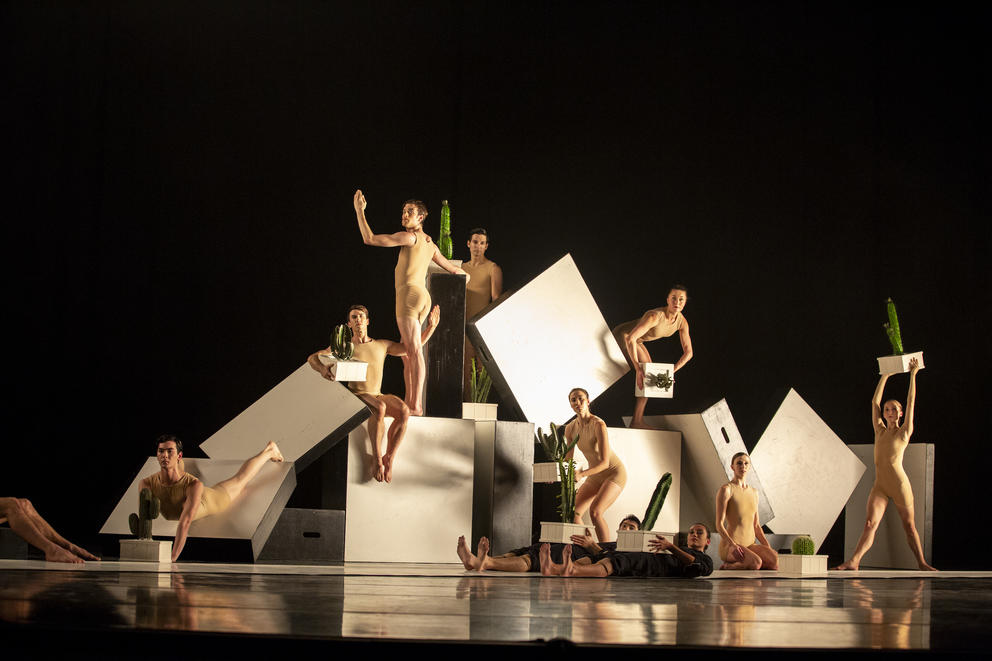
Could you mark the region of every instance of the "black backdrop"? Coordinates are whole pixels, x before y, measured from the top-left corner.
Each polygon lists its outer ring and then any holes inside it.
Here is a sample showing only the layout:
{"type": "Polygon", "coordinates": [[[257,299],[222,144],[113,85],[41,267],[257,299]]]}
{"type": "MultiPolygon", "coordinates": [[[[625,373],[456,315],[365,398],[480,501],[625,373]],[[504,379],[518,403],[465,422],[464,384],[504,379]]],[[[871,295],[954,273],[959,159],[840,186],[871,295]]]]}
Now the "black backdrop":
{"type": "MultiPolygon", "coordinates": [[[[395,231],[403,199],[420,196],[431,208],[427,229],[436,237],[441,198],[451,199],[456,244],[463,258],[466,229],[485,225],[509,288],[519,287],[567,251],[573,255],[609,323],[619,323],[663,302],[669,281],[687,282],[695,358],[680,375],[677,401],[650,404],[648,413],[697,410],[725,396],[749,447],[754,445],[788,387],[794,387],[845,442],[870,443],[869,401],[876,378],[875,356],[889,352],[882,325],[887,295],[897,300],[907,349],[926,349],[913,441],[936,443],[935,564],[948,568],[990,568],[987,556],[958,551],[982,522],[968,515],[985,462],[982,416],[988,399],[987,186],[988,52],[980,42],[988,11],[811,3],[120,2],[93,3],[9,2],[0,8],[4,66],[5,156],[6,446],[0,492],[31,497],[67,535],[89,541],[162,431],[172,431],[196,446],[326,343],[329,331],[353,301],[371,307],[373,335],[395,337],[391,271],[396,253],[362,246],[350,203],[356,186],[366,191],[373,230],[395,231]]],[[[629,377],[593,405],[614,426],[632,405],[629,377]]],[[[680,351],[675,339],[655,349],[655,357],[675,359],[680,351]]],[[[906,378],[896,377],[888,394],[904,400],[906,378]]],[[[398,360],[386,385],[402,390],[398,360]]],[[[828,550],[842,550],[836,529],[828,550]]]]}

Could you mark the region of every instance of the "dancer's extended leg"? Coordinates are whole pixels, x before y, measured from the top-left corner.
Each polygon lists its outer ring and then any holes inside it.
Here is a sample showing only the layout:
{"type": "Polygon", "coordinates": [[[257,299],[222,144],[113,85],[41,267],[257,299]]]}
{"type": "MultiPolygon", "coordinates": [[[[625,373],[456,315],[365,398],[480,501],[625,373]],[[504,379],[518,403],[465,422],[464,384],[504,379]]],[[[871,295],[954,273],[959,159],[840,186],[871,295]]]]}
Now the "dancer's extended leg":
{"type": "MultiPolygon", "coordinates": [[[[648,398],[644,397],[635,397],[635,406],[631,423],[631,428],[646,429],[655,429],[643,422],[643,418],[648,398]]],[[[646,347],[641,343],[637,343],[637,356],[636,360],[641,363],[648,363],[652,362],[651,357],[646,347]]]]}
{"type": "Polygon", "coordinates": [[[888,497],[874,485],[869,494],[866,509],[866,522],[861,536],[851,559],[835,568],[839,570],[858,570],[862,558],[872,545],[874,537],[888,502],[888,497]]]}
{"type": "Polygon", "coordinates": [[[215,485],[224,489],[228,494],[232,502],[239,496],[247,485],[257,474],[267,461],[282,462],[284,458],[275,442],[270,441],[262,452],[246,461],[234,476],[215,485]]]}
{"type": "Polygon", "coordinates": [[[405,401],[410,410],[411,415],[419,416],[423,415],[421,400],[426,369],[421,342],[421,325],[418,319],[413,317],[396,318],[401,336],[401,341],[406,351],[404,359],[404,375],[407,387],[405,401]]]}
{"type": "Polygon", "coordinates": [[[605,512],[616,500],[622,491],[622,487],[611,481],[606,481],[602,485],[591,503],[589,512],[596,531],[597,536],[600,542],[606,542],[611,541],[611,529],[605,518],[605,512]]]}
{"type": "Polygon", "coordinates": [[[395,459],[400,445],[404,438],[410,414],[410,410],[404,401],[394,395],[384,395],[380,398],[386,405],[386,415],[392,417],[393,421],[389,428],[387,436],[387,446],[386,451],[382,458],[382,462],[384,469],[384,478],[387,483],[391,482],[395,459]]]}
{"type": "Polygon", "coordinates": [[[907,539],[907,543],[917,559],[919,569],[929,571],[936,571],[938,570],[927,563],[924,556],[922,546],[915,523],[915,519],[913,503],[910,499],[908,506],[904,505],[894,504],[899,514],[907,539]]]}

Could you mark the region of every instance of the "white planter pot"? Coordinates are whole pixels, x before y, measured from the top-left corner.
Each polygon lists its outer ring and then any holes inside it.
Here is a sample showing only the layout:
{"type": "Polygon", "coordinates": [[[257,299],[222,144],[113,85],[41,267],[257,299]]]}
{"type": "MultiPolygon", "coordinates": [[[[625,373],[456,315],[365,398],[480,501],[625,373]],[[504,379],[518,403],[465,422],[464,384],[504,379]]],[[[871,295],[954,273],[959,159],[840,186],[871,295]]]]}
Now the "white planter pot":
{"type": "Polygon", "coordinates": [[[640,363],[641,366],[645,373],[645,388],[642,390],[637,387],[636,378],[635,379],[635,397],[664,398],[672,398],[674,394],[674,364],[666,363],[640,363]],[[667,390],[660,387],[648,385],[649,375],[666,374],[672,378],[672,383],[667,390]]]}
{"type": "Polygon", "coordinates": [[[140,561],[164,563],[171,563],[172,541],[161,541],[142,539],[122,539],[120,543],[120,561],[140,561]]]}
{"type": "Polygon", "coordinates": [[[595,532],[593,528],[584,524],[567,523],[557,522],[541,522],[541,531],[540,542],[557,543],[562,543],[566,544],[571,543],[571,535],[583,535],[587,527],[595,539],[595,532]]]}
{"type": "Polygon", "coordinates": [[[781,572],[803,574],[813,574],[826,573],[828,570],[828,555],[808,555],[780,554],[778,557],[778,571],[781,572]]]}
{"type": "Polygon", "coordinates": [[[463,419],[470,419],[480,421],[492,421],[497,420],[497,410],[498,404],[494,403],[483,403],[463,402],[463,419]]]}
{"type": "Polygon", "coordinates": [[[677,537],[678,533],[638,530],[623,530],[618,532],[617,545],[616,547],[617,551],[637,552],[653,552],[648,543],[658,535],[664,536],[673,543],[677,543],[677,537]]]}
{"type": "Polygon", "coordinates": [[[558,468],[558,464],[554,462],[541,462],[534,464],[534,474],[533,481],[536,483],[550,483],[560,481],[558,468]]]}
{"type": "Polygon", "coordinates": [[[319,357],[322,363],[329,366],[332,380],[340,382],[361,381],[365,381],[367,377],[367,363],[363,361],[358,361],[352,360],[346,361],[340,360],[332,355],[320,355],[319,357]]]}
{"type": "Polygon", "coordinates": [[[879,369],[879,375],[905,373],[910,371],[909,363],[915,357],[918,361],[920,369],[924,369],[923,352],[918,352],[886,356],[877,358],[879,369]]]}

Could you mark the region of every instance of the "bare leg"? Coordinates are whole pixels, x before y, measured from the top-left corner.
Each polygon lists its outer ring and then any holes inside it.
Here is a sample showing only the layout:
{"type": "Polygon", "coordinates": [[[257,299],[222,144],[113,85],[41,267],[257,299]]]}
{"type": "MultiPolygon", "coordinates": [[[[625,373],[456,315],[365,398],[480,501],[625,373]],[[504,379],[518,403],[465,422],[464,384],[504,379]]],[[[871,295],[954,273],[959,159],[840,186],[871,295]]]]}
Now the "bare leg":
{"type": "Polygon", "coordinates": [[[463,378],[463,402],[472,402],[471,373],[471,362],[475,355],[475,349],[466,336],[464,342],[463,378]]]}
{"type": "Polygon", "coordinates": [[[900,516],[907,539],[910,548],[916,557],[918,563],[919,569],[929,571],[938,571],[927,563],[924,557],[922,546],[915,524],[915,519],[913,505],[911,500],[908,505],[899,505],[894,503],[900,516]]]}
{"type": "MultiPolygon", "coordinates": [[[[655,429],[643,422],[643,418],[648,398],[644,397],[635,397],[635,406],[631,423],[631,428],[644,429],[655,429]]],[[[643,343],[637,343],[637,360],[641,363],[647,363],[652,362],[650,355],[643,343]]]]}
{"type": "Polygon", "coordinates": [[[95,556],[69,542],[56,533],[53,528],[42,519],[28,500],[19,498],[0,498],[0,518],[6,518],[12,530],[30,544],[43,552],[48,562],[82,563],[84,558],[98,560],[95,556]],[[78,549],[78,554],[72,549],[78,549]]]}
{"type": "Polygon", "coordinates": [[[408,379],[405,401],[410,410],[411,415],[420,416],[424,414],[421,402],[426,368],[421,343],[421,325],[418,319],[411,317],[397,318],[397,323],[401,336],[401,341],[406,350],[406,356],[404,360],[405,372],[405,379],[408,379]]]}
{"type": "Polygon", "coordinates": [[[575,498],[575,505],[573,522],[577,524],[583,524],[582,517],[589,508],[598,494],[600,488],[597,484],[586,479],[577,490],[575,498]]]}
{"type": "Polygon", "coordinates": [[[613,574],[613,566],[608,557],[594,564],[581,564],[572,562],[570,556],[565,562],[564,576],[575,577],[606,577],[613,574]]]}
{"type": "Polygon", "coordinates": [[[722,570],[757,570],[762,568],[762,558],[749,548],[744,548],[744,558],[740,561],[731,561],[728,557],[720,568],[722,570]]]}
{"type": "Polygon", "coordinates": [[[384,469],[384,478],[387,483],[391,482],[394,463],[398,449],[404,438],[410,414],[410,409],[403,400],[393,395],[383,395],[381,400],[386,406],[386,414],[394,419],[387,434],[387,449],[382,458],[382,462],[384,469]]]}
{"type": "Polygon", "coordinates": [[[606,542],[611,541],[611,528],[608,526],[604,515],[606,510],[614,503],[622,491],[621,487],[612,481],[607,481],[602,484],[590,507],[590,517],[594,525],[598,539],[602,542],[606,542]]]}
{"type": "Polygon", "coordinates": [[[761,544],[755,543],[748,548],[759,557],[761,561],[761,569],[768,570],[776,570],[779,568],[778,559],[778,554],[775,550],[761,544]]]}
{"type": "Polygon", "coordinates": [[[835,568],[837,570],[858,570],[862,558],[872,545],[874,537],[888,502],[888,497],[873,486],[868,499],[866,510],[866,523],[854,553],[851,559],[835,568]]]}
{"type": "Polygon", "coordinates": [[[367,426],[368,433],[372,446],[371,475],[377,481],[382,482],[384,478],[384,472],[382,444],[384,424],[384,418],[386,414],[386,405],[378,396],[367,394],[359,394],[358,397],[365,402],[371,413],[367,426]]]}
{"type": "MultiPolygon", "coordinates": [[[[563,565],[554,563],[551,558],[550,544],[545,543],[540,546],[539,556],[541,568],[541,574],[545,576],[560,575],[563,569],[563,565]]],[[[570,544],[568,547],[570,557],[570,544]]]]}
{"type": "Polygon", "coordinates": [[[456,548],[456,552],[463,565],[466,570],[471,570],[475,568],[475,557],[471,552],[467,544],[464,536],[459,536],[456,548]]]}
{"type": "Polygon", "coordinates": [[[247,485],[257,474],[267,461],[282,462],[284,458],[275,442],[270,441],[262,452],[246,461],[234,476],[217,484],[215,488],[219,487],[225,490],[233,502],[239,496],[247,485]]]}

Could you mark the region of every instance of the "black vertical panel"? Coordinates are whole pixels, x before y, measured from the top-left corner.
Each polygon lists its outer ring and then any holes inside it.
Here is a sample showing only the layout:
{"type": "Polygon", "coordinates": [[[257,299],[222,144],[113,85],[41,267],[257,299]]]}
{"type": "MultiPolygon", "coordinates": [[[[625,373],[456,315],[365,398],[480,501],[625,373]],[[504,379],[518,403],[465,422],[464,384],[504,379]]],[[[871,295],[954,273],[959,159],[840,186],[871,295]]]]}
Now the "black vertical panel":
{"type": "Polygon", "coordinates": [[[446,273],[428,273],[427,284],[432,303],[440,306],[440,323],[425,348],[426,377],[424,399],[425,414],[432,417],[462,418],[462,371],[464,354],[465,302],[465,276],[446,273]]]}

